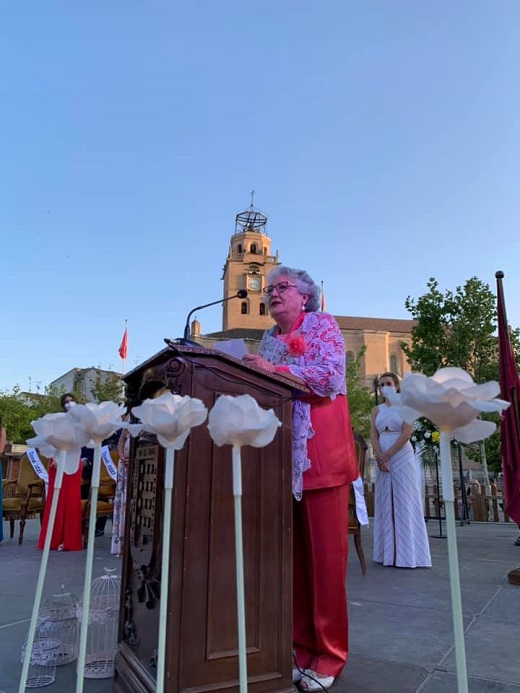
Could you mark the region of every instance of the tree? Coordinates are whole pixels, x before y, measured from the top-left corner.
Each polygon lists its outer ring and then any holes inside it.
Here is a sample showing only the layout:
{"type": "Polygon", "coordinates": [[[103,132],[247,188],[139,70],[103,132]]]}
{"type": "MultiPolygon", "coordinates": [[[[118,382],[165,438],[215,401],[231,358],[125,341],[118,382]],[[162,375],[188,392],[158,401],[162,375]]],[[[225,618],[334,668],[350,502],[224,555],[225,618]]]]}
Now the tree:
{"type": "Polygon", "coordinates": [[[366,346],[363,346],[354,359],[347,364],[346,372],[347,392],[350,417],[352,426],[355,432],[358,433],[368,440],[370,436],[370,416],[374,403],[369,389],[360,385],[359,374],[360,364],[366,350],[366,346]]]}
{"type": "MultiPolygon", "coordinates": [[[[464,286],[457,286],[454,292],[448,290],[442,295],[435,279],[431,277],[427,283],[428,292],[416,300],[407,296],[405,306],[416,322],[411,333],[411,344],[402,343],[402,348],[413,370],[431,377],[438,368],[449,366],[460,367],[470,374],[477,383],[498,379],[498,363],[496,329],[496,299],[489,286],[474,276],[465,282],[464,286]]],[[[485,441],[486,455],[490,469],[500,469],[498,450],[499,430],[485,441]]],[[[511,332],[511,342],[518,348],[519,330],[511,332]]],[[[496,415],[483,415],[485,419],[497,421],[496,415]]],[[[517,356],[520,351],[516,348],[517,356]]]]}
{"type": "Polygon", "coordinates": [[[431,376],[439,367],[458,366],[468,372],[476,382],[483,382],[496,374],[497,357],[496,352],[496,318],[495,297],[488,285],[475,277],[466,281],[463,287],[457,286],[454,292],[448,290],[443,294],[439,291],[437,281],[431,277],[427,283],[428,292],[416,300],[408,296],[404,305],[417,323],[412,329],[410,345],[403,343],[402,347],[413,370],[431,376]]]}
{"type": "MultiPolygon", "coordinates": [[[[0,417],[6,429],[7,439],[11,443],[25,444],[26,440],[35,435],[31,422],[49,413],[61,411],[60,398],[63,392],[50,387],[44,395],[38,394],[22,393],[18,385],[11,392],[4,391],[0,392],[0,417]]],[[[83,402],[82,394],[74,391],[74,395],[78,402],[83,402]]]]}
{"type": "Polygon", "coordinates": [[[122,403],[124,400],[124,388],[121,380],[121,376],[114,372],[109,373],[105,373],[102,379],[101,374],[97,374],[95,383],[92,389],[92,392],[97,402],[109,401],[113,401],[117,403],[122,403]]]}

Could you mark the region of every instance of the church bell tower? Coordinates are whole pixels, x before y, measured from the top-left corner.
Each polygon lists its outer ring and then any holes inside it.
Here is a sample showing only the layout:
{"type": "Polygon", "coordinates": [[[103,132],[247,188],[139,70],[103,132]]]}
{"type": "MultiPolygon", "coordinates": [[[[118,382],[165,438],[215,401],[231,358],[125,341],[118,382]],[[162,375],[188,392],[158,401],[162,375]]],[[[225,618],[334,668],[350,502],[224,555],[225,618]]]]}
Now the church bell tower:
{"type": "Polygon", "coordinates": [[[271,242],[266,232],[267,217],[253,206],[253,201],[248,209],[236,215],[234,233],[231,238],[229,252],[223,268],[223,298],[235,295],[241,289],[247,290],[247,298],[228,301],[223,304],[223,331],[235,328],[266,329],[274,323],[268,313],[266,304],[262,301],[263,295],[262,290],[266,285],[266,275],[279,264],[277,252],[275,256],[270,255],[271,242]]]}

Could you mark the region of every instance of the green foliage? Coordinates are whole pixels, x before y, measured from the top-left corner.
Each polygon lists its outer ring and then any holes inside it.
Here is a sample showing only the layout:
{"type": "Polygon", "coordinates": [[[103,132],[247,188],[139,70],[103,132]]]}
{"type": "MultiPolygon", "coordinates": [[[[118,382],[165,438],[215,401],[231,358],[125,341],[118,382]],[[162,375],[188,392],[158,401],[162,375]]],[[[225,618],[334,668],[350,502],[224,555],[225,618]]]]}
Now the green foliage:
{"type": "Polygon", "coordinates": [[[370,437],[370,416],[372,408],[374,405],[373,399],[369,389],[360,384],[359,376],[360,364],[366,350],[366,346],[363,346],[355,358],[348,363],[346,370],[347,396],[351,421],[352,426],[355,432],[360,434],[367,441],[370,437]]]}
{"type": "Polygon", "coordinates": [[[97,402],[110,401],[118,403],[124,403],[124,389],[121,377],[118,373],[112,372],[110,373],[105,373],[102,379],[101,374],[97,374],[95,384],[92,389],[92,392],[97,402]]]}
{"type": "MultiPolygon", "coordinates": [[[[470,374],[477,383],[499,379],[496,328],[496,299],[489,286],[477,278],[473,277],[453,291],[440,292],[437,281],[431,277],[427,283],[427,293],[415,300],[409,297],[405,300],[405,306],[416,322],[411,335],[411,343],[401,345],[413,370],[431,376],[439,368],[449,366],[460,367],[470,374]]],[[[484,441],[489,469],[496,471],[500,470],[499,435],[498,431],[484,441]]],[[[517,328],[510,336],[518,361],[520,332],[517,328]]],[[[483,415],[483,419],[499,421],[498,415],[483,415]]],[[[474,454],[474,458],[480,460],[480,452],[474,454]]],[[[467,454],[472,454],[470,449],[467,454]]]]}
{"type": "Polygon", "coordinates": [[[483,382],[496,375],[496,318],[495,297],[488,285],[474,277],[465,282],[463,287],[457,286],[454,292],[448,290],[443,294],[439,291],[438,282],[432,277],[427,283],[428,292],[416,300],[407,296],[405,306],[416,322],[411,334],[412,340],[410,345],[401,344],[413,370],[431,376],[439,367],[458,366],[468,372],[476,382],[483,382]]]}
{"type": "MultiPolygon", "coordinates": [[[[6,429],[8,442],[24,444],[28,438],[35,437],[31,422],[47,414],[61,411],[60,398],[64,393],[65,389],[48,388],[45,394],[23,393],[17,385],[12,391],[0,391],[0,418],[6,429]]],[[[104,376],[104,381],[99,375],[93,388],[93,393],[97,401],[107,401],[124,402],[123,384],[119,375],[115,372],[104,376]]],[[[73,393],[78,403],[82,403],[86,400],[79,391],[74,391],[73,393]]]]}
{"type": "MultiPolygon", "coordinates": [[[[52,388],[47,391],[45,395],[28,393],[22,393],[18,385],[10,392],[0,391],[0,417],[6,429],[7,441],[24,445],[27,439],[35,435],[31,422],[48,413],[60,411],[60,398],[63,393],[52,388]]],[[[77,401],[82,402],[81,394],[74,392],[77,401]]]]}

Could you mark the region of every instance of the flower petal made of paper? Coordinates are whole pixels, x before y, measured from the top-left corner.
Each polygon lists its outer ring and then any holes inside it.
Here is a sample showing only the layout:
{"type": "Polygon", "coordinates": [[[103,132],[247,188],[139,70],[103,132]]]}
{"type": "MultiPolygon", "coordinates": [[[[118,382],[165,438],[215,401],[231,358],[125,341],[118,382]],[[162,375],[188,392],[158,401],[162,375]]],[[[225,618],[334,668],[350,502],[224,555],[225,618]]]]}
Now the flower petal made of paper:
{"type": "Polygon", "coordinates": [[[498,392],[498,384],[492,381],[477,386],[471,377],[461,369],[452,367],[438,370],[431,379],[419,374],[411,374],[403,379],[400,395],[389,396],[390,401],[395,404],[402,418],[409,423],[413,410],[431,421],[441,430],[448,431],[464,428],[482,412],[498,412],[507,407],[508,403],[494,397],[498,392]],[[406,412],[405,407],[410,408],[406,412]]]}
{"type": "Polygon", "coordinates": [[[142,432],[144,428],[144,424],[138,423],[130,424],[132,423],[122,422],[121,427],[127,429],[130,434],[132,437],[136,437],[138,435],[142,432]]]}
{"type": "Polygon", "coordinates": [[[68,412],[75,422],[78,427],[90,438],[91,442],[88,447],[94,446],[109,437],[121,427],[121,418],[125,412],[125,406],[111,401],[106,401],[99,404],[93,403],[89,403],[72,407],[68,412]]]}
{"type": "Polygon", "coordinates": [[[175,449],[179,449],[183,446],[192,427],[202,424],[207,416],[207,410],[203,402],[199,399],[188,397],[183,397],[169,393],[165,393],[154,399],[145,400],[142,404],[132,409],[132,413],[141,420],[142,424],[138,424],[139,429],[132,429],[130,425],[126,425],[132,435],[137,435],[133,431],[145,430],[156,435],[161,445],[175,449]]]}
{"type": "Polygon", "coordinates": [[[48,443],[45,439],[40,436],[37,436],[26,440],[26,444],[32,447],[37,449],[44,457],[48,458],[57,458],[59,451],[53,446],[48,443]]]}
{"type": "Polygon", "coordinates": [[[64,466],[64,473],[70,475],[76,473],[78,469],[80,463],[81,455],[81,447],[77,447],[67,451],[66,454],[64,466]]]}
{"type": "Polygon", "coordinates": [[[48,414],[30,423],[37,434],[37,435],[45,439],[47,443],[51,445],[60,451],[67,450],[83,446],[88,442],[90,437],[86,435],[76,427],[73,420],[68,413],[60,413],[48,414]]]}
{"type": "Polygon", "coordinates": [[[250,445],[254,447],[263,447],[272,441],[277,429],[281,424],[272,409],[268,410],[262,409],[251,395],[247,394],[235,397],[226,395],[221,395],[211,410],[208,419],[208,427],[211,437],[218,446],[227,445],[250,445]]]}
{"type": "Polygon", "coordinates": [[[467,444],[483,440],[493,434],[496,429],[496,425],[492,422],[475,419],[465,426],[461,428],[457,428],[452,431],[453,437],[463,443],[467,444]]]}

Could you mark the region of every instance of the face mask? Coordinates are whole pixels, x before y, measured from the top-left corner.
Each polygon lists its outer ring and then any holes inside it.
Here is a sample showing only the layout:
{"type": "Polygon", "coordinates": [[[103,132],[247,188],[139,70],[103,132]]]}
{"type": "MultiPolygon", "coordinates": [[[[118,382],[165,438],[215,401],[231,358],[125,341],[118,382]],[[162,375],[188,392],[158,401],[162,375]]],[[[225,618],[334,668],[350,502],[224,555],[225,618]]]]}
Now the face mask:
{"type": "Polygon", "coordinates": [[[72,407],[76,405],[76,402],[72,401],[70,401],[65,404],[65,408],[67,411],[72,407]]]}
{"type": "Polygon", "coordinates": [[[381,392],[382,396],[386,398],[387,396],[392,394],[396,392],[396,390],[395,386],[385,385],[381,387],[381,392]]]}

